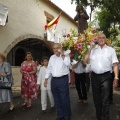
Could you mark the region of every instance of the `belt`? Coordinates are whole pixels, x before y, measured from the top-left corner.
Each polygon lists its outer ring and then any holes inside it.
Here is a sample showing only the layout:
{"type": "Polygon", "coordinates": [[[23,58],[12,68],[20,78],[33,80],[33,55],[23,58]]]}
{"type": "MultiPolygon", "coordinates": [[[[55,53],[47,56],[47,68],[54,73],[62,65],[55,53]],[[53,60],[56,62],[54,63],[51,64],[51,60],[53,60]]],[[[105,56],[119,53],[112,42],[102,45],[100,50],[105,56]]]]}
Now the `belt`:
{"type": "Polygon", "coordinates": [[[52,78],[59,79],[60,79],[69,75],[63,75],[65,76],[58,77],[54,77],[52,78]]]}
{"type": "Polygon", "coordinates": [[[81,73],[74,73],[78,75],[81,74],[85,74],[85,72],[81,73]]]}
{"type": "Polygon", "coordinates": [[[100,75],[104,75],[110,73],[110,71],[109,71],[102,73],[98,74],[94,72],[92,72],[93,74],[100,75]]]}

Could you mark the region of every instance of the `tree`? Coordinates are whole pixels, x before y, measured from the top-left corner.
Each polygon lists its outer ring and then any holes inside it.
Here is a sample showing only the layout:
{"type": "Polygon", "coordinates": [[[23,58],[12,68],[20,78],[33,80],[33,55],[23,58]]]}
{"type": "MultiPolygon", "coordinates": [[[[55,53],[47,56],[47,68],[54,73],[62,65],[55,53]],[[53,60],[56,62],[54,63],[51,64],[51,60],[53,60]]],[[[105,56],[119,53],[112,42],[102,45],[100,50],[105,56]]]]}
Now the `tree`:
{"type": "Polygon", "coordinates": [[[111,36],[112,39],[112,46],[114,48],[117,54],[118,59],[120,59],[120,30],[119,29],[116,29],[116,34],[115,33],[116,37],[113,37],[111,36]],[[116,34],[117,34],[117,35],[116,34]]]}
{"type": "Polygon", "coordinates": [[[98,19],[99,20],[100,30],[104,31],[104,32],[108,37],[111,33],[110,34],[109,30],[111,27],[112,26],[115,30],[117,24],[118,25],[120,26],[120,4],[119,0],[71,0],[72,4],[74,2],[77,4],[81,3],[85,6],[90,6],[91,10],[90,17],[90,22],[91,20],[92,13],[93,11],[96,7],[100,9],[100,11],[95,14],[97,14],[97,18],[94,19],[98,19]]]}

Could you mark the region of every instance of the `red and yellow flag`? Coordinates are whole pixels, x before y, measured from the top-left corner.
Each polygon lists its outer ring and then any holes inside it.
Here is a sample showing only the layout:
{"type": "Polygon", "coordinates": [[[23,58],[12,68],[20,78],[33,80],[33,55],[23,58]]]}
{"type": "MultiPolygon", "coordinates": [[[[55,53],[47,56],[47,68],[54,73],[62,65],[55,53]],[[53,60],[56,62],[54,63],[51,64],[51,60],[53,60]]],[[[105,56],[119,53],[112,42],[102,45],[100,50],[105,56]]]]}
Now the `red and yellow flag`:
{"type": "Polygon", "coordinates": [[[59,16],[55,18],[49,23],[44,26],[45,28],[46,31],[47,29],[55,24],[57,24],[59,20],[61,14],[59,14],[59,16]]]}

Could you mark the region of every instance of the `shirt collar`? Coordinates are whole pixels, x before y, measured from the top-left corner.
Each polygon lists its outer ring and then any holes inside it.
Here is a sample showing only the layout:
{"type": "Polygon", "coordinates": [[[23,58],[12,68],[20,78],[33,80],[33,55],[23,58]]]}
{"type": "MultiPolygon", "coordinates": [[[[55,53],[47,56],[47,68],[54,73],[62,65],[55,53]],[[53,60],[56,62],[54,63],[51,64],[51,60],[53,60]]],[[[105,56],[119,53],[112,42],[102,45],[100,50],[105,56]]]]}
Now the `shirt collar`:
{"type": "Polygon", "coordinates": [[[47,67],[43,66],[43,68],[47,69],[47,67]]]}
{"type": "Polygon", "coordinates": [[[59,58],[57,57],[61,57],[61,53],[60,56],[58,56],[55,54],[54,53],[55,57],[59,58]]]}
{"type": "MultiPolygon", "coordinates": [[[[97,44],[95,47],[96,49],[101,47],[97,44]]],[[[103,48],[107,47],[106,43],[103,47],[103,48]]]]}

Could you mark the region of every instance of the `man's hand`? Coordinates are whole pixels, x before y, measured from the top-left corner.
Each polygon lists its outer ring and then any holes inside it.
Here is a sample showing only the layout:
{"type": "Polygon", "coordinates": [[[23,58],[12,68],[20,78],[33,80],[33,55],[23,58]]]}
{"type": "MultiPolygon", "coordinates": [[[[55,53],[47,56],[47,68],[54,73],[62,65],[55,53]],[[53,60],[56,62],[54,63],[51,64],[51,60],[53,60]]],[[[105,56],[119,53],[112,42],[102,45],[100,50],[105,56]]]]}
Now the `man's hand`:
{"type": "Polygon", "coordinates": [[[77,63],[72,65],[72,69],[76,68],[81,60],[77,60],[79,61],[77,63]]]}
{"type": "Polygon", "coordinates": [[[118,87],[118,80],[114,80],[113,83],[113,87],[116,88],[118,87]]]}
{"type": "Polygon", "coordinates": [[[44,84],[45,87],[47,87],[48,81],[48,79],[45,79],[44,84]]]}
{"type": "Polygon", "coordinates": [[[90,47],[87,52],[85,56],[83,61],[84,63],[84,64],[90,61],[90,54],[92,49],[96,47],[94,46],[96,46],[94,42],[93,41],[90,45],[90,47]]]}
{"type": "Polygon", "coordinates": [[[92,50],[96,45],[93,41],[90,45],[90,49],[92,50]]]}
{"type": "Polygon", "coordinates": [[[58,48],[58,53],[59,51],[61,55],[64,55],[64,52],[62,46],[59,50],[58,48]]]}
{"type": "Polygon", "coordinates": [[[72,65],[72,69],[74,69],[78,66],[75,64],[74,64],[72,65]]]}
{"type": "Polygon", "coordinates": [[[116,77],[114,77],[113,86],[114,88],[118,87],[118,83],[119,77],[118,79],[119,71],[118,64],[117,63],[113,63],[114,76],[116,77]]]}
{"type": "Polygon", "coordinates": [[[86,68],[86,64],[82,61],[82,67],[85,68],[86,68]]]}

